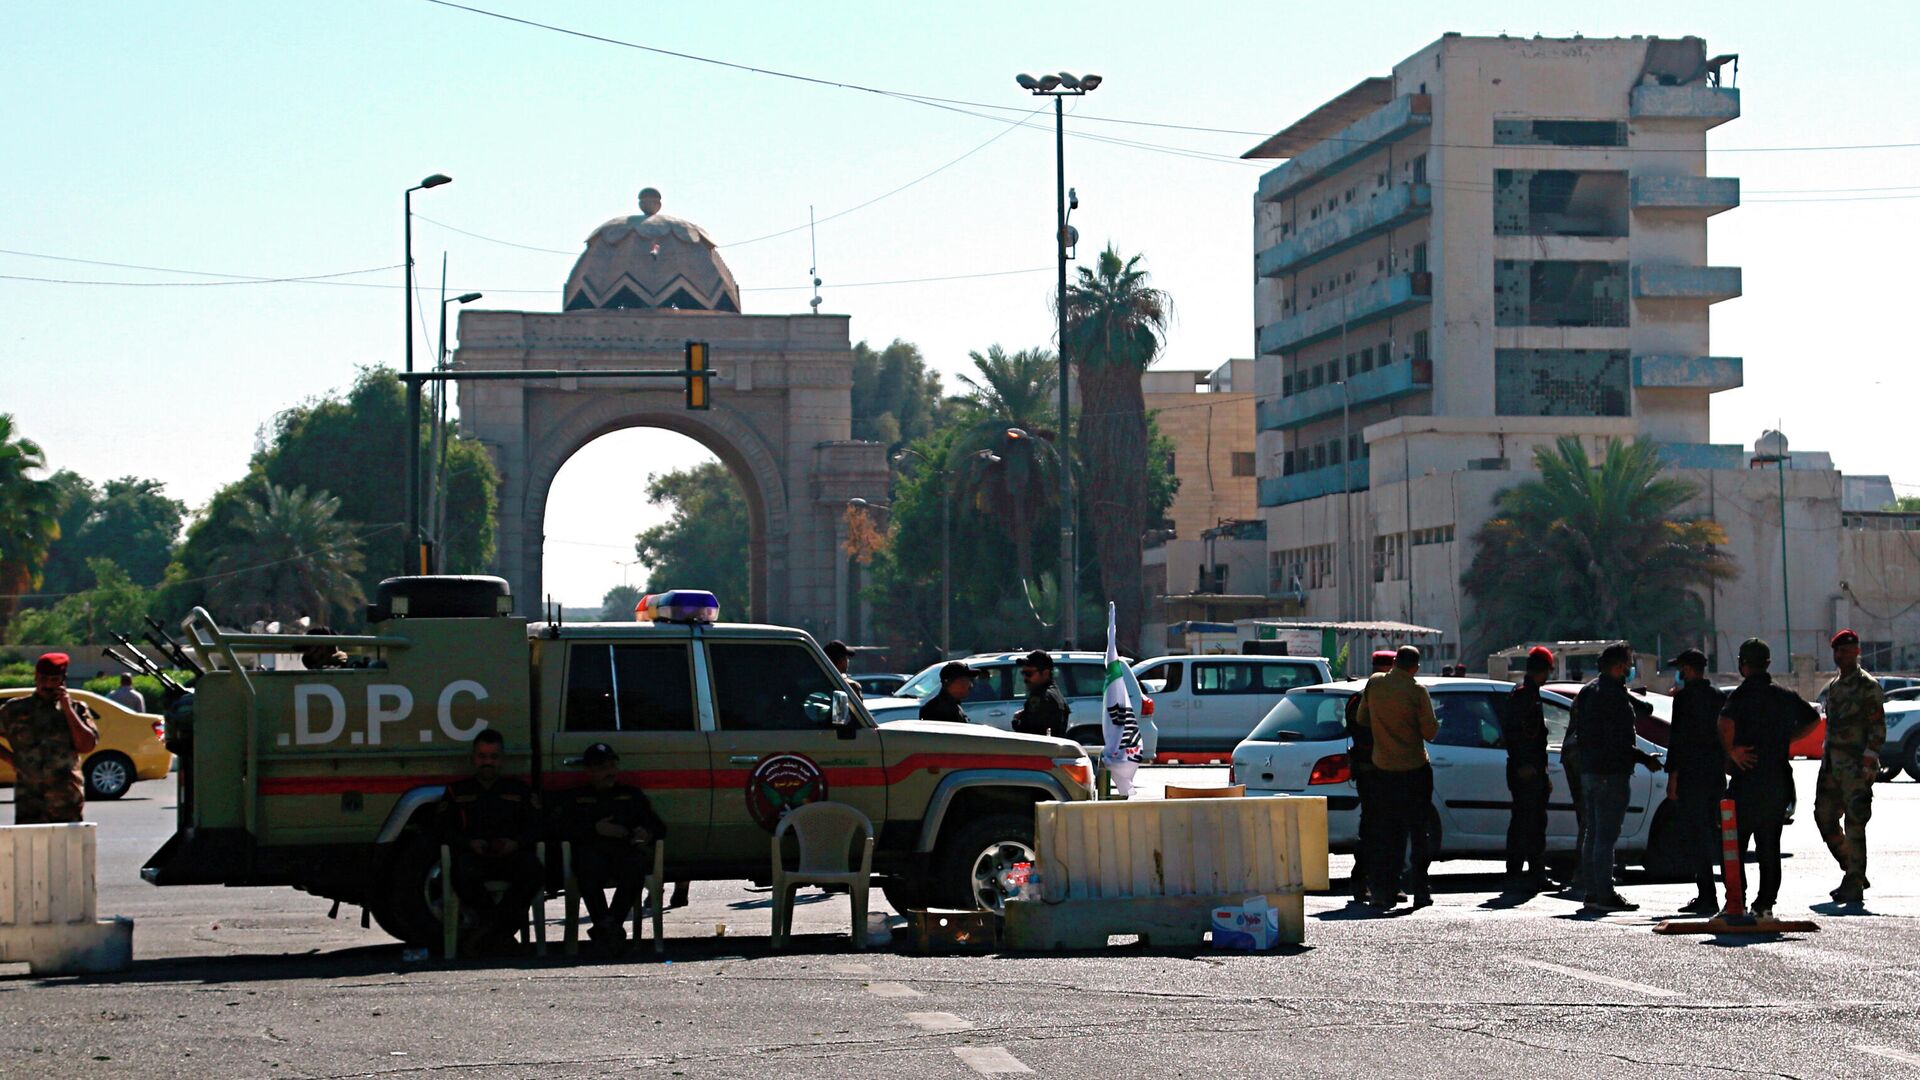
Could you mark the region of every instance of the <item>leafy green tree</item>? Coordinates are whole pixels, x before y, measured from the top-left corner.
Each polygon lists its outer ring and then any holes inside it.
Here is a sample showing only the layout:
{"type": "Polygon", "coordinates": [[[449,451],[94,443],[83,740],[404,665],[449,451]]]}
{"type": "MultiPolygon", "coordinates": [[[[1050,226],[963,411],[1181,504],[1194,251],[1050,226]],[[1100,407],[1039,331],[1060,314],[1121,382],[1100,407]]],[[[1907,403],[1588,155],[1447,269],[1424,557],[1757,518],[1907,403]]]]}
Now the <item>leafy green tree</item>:
{"type": "Polygon", "coordinates": [[[637,603],[644,594],[640,589],[629,585],[611,587],[604,596],[600,615],[601,621],[626,622],[634,621],[634,614],[637,603]]]}
{"type": "Polygon", "coordinates": [[[1081,267],[1066,296],[1066,350],[1075,368],[1081,401],[1077,440],[1085,462],[1087,483],[1079,488],[1093,526],[1093,545],[1106,595],[1116,606],[1117,635],[1123,652],[1137,650],[1144,610],[1141,537],[1148,522],[1149,436],[1141,377],[1163,345],[1171,301],[1163,291],[1151,287],[1138,255],[1123,259],[1112,245],[1101,252],[1094,268],[1081,267]]]}
{"type": "Polygon", "coordinates": [[[948,465],[955,473],[956,494],[1002,525],[1015,549],[1015,581],[1023,587],[1038,586],[1032,555],[1033,532],[1058,491],[1059,462],[1047,411],[1058,386],[1057,363],[1049,350],[1031,349],[1008,354],[996,343],[985,354],[970,353],[975,373],[958,377],[971,393],[963,400],[969,421],[951,446],[948,465]]]}
{"type": "Polygon", "coordinates": [[[96,579],[88,568],[95,558],[109,558],[126,570],[132,582],[151,587],[162,581],[187,511],[184,503],[167,497],[161,481],[131,477],[108,481],[103,490],[65,469],[51,479],[62,487],[67,501],[61,515],[62,536],[52,547],[46,567],[44,591],[55,594],[78,592],[91,587],[96,579]]]}
{"type": "Polygon", "coordinates": [[[0,412],[0,629],[6,628],[18,606],[18,597],[41,587],[43,567],[52,545],[60,537],[61,488],[50,482],[30,475],[45,468],[45,454],[37,443],[18,434],[12,415],[0,412]]]}
{"type": "Polygon", "coordinates": [[[927,434],[946,420],[939,375],[931,370],[915,345],[898,339],[877,351],[863,341],[855,345],[851,399],[853,415],[852,438],[886,443],[890,454],[903,445],[927,434]]]}
{"type": "MultiPolygon", "coordinates": [[[[348,392],[307,401],[276,416],[265,433],[246,476],[221,489],[188,529],[161,589],[160,607],[174,615],[206,601],[216,555],[245,537],[246,506],[264,499],[267,485],[329,492],[339,500],[338,519],[365,540],[364,557],[356,573],[363,594],[369,594],[378,581],[401,570],[406,508],[406,420],[404,388],[391,369],[363,368],[348,392]]],[[[440,549],[443,569],[451,573],[483,573],[494,555],[498,475],[484,446],[455,434],[447,443],[447,523],[440,549]]],[[[341,622],[357,626],[361,616],[353,612],[341,622]]],[[[424,424],[420,432],[423,457],[427,444],[424,424]]]]}
{"type": "Polygon", "coordinates": [[[111,559],[98,557],[88,560],[86,573],[94,583],[92,587],[60,598],[50,607],[20,611],[8,629],[8,639],[12,644],[50,645],[112,645],[112,632],[137,634],[152,606],[153,592],[132,580],[129,574],[111,559]]]}
{"type": "Polygon", "coordinates": [[[1920,495],[1904,495],[1896,497],[1894,501],[1884,508],[1889,511],[1910,513],[1920,512],[1920,495]]]}
{"type": "Polygon", "coordinates": [[[1493,518],[1473,537],[1474,555],[1461,584],[1473,603],[1471,652],[1481,653],[1529,640],[1620,638],[1647,644],[1662,636],[1669,642],[1702,640],[1711,627],[1697,590],[1738,575],[1724,548],[1726,532],[1712,519],[1682,517],[1679,509],[1698,493],[1692,483],[1664,475],[1653,444],[1609,441],[1599,462],[1592,461],[1578,438],[1569,436],[1535,451],[1534,464],[1540,476],[1499,493],[1493,518]]]}
{"type": "Polygon", "coordinates": [[[750,522],[746,498],[738,482],[724,464],[710,461],[693,467],[650,476],[645,493],[650,504],[670,508],[669,520],[637,534],[635,556],[651,568],[647,590],[656,593],[674,588],[696,588],[714,591],[724,607],[740,617],[751,609],[749,591],[750,522]]]}
{"type": "Polygon", "coordinates": [[[213,561],[214,579],[207,596],[216,616],[241,626],[260,620],[291,621],[306,615],[317,624],[344,621],[334,616],[353,618],[366,597],[358,577],[364,570],[363,546],[351,523],[341,519],[341,499],[322,492],[310,495],[304,488],[287,489],[268,483],[260,499],[243,502],[242,537],[219,550],[213,561]]]}

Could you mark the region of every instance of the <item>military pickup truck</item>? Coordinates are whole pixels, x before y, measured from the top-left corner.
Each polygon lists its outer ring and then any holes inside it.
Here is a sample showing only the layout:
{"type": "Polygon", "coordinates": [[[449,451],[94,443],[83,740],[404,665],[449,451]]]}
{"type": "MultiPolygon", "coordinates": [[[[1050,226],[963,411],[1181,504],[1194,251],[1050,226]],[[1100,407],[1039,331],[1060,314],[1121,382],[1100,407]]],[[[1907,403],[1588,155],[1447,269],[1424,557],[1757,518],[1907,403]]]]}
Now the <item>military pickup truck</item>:
{"type": "Polygon", "coordinates": [[[1075,743],[972,726],[913,721],[877,726],[807,632],[787,627],[720,623],[711,594],[679,592],[655,598],[653,623],[536,624],[512,615],[507,583],[497,577],[388,578],[369,607],[371,633],[325,637],[231,633],[198,609],[181,624],[204,673],[169,715],[169,743],[181,757],[177,833],[147,862],[142,875],[156,885],[290,886],[355,906],[395,937],[424,945],[439,938],[438,858],[427,824],[446,783],[468,773],[469,741],[485,728],[506,738],[509,772],[548,792],[585,782],[579,754],[598,741],[621,753],[623,778],[645,789],[666,823],[669,879],[767,880],[771,831],[787,809],[819,799],[852,804],[876,824],[875,874],[895,907],[996,907],[1014,890],[1032,856],[1033,803],[1092,798],[1091,762],[1075,743]],[[318,643],[321,668],[265,671],[258,656],[306,653],[318,643]]]}

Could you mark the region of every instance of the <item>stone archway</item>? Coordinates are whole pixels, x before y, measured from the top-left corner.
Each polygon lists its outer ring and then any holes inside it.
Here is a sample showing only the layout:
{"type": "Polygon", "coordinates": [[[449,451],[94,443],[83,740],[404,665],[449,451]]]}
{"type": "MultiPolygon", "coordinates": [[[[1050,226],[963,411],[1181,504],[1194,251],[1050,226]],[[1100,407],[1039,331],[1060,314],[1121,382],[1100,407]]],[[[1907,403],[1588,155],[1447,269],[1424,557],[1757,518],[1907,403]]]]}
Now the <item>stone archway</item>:
{"type": "MultiPolygon", "coordinates": [[[[865,627],[854,614],[852,569],[844,551],[846,506],[855,497],[883,503],[889,478],[882,445],[851,440],[852,355],[847,316],[741,314],[739,289],[711,237],[697,225],[661,212],[661,194],[648,187],[639,196],[641,214],[611,219],[593,231],[564,288],[561,313],[462,310],[454,367],[471,371],[556,371],[557,377],[459,382],[460,427],[488,446],[501,473],[496,570],[511,584],[519,614],[541,613],[545,510],[550,486],[564,462],[592,439],[625,427],[654,426],[694,437],[728,465],[746,491],[752,530],[749,618],[807,628],[819,635],[863,639],[865,627]],[[710,344],[712,409],[688,410],[680,381],[569,378],[570,371],[680,368],[689,339],[710,344]]],[[[741,599],[721,597],[723,610],[742,611],[741,599]]]]}
{"type": "MultiPolygon", "coordinates": [[[[561,469],[574,454],[600,436],[632,427],[653,427],[690,437],[720,458],[743,489],[750,519],[749,567],[750,599],[724,598],[731,617],[768,622],[773,570],[769,550],[782,549],[789,531],[786,484],[773,454],[753,428],[727,410],[689,411],[677,400],[662,404],[659,394],[612,393],[587,395],[529,451],[526,502],[520,516],[525,523],[544,525],[547,494],[561,469]]],[[[542,587],[535,576],[531,587],[542,587]]],[[[531,569],[540,574],[538,562],[531,569]]]]}

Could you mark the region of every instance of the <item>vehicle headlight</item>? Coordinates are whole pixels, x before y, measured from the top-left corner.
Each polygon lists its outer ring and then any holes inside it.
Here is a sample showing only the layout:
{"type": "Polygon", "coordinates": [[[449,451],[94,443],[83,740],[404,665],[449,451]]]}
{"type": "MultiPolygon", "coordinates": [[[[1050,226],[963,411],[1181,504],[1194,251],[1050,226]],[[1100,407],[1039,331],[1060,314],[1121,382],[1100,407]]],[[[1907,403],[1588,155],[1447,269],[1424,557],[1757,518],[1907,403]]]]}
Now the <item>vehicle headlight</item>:
{"type": "Polygon", "coordinates": [[[1075,757],[1058,757],[1053,759],[1053,764],[1083,788],[1091,791],[1093,784],[1093,769],[1091,761],[1085,754],[1075,757]]]}

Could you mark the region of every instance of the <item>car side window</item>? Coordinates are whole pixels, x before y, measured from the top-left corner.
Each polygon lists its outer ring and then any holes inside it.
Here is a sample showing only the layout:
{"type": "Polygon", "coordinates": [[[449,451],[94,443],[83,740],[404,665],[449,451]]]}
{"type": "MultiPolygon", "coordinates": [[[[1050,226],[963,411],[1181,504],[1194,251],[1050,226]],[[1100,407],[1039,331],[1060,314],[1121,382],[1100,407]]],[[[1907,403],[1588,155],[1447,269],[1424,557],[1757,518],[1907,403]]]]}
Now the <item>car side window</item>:
{"type": "Polygon", "coordinates": [[[1550,747],[1561,747],[1570,726],[1570,709],[1557,703],[1543,700],[1542,704],[1545,726],[1547,730],[1547,740],[1550,747]]]}
{"type": "Polygon", "coordinates": [[[1220,695],[1246,692],[1251,689],[1252,675],[1248,664],[1229,662],[1200,662],[1193,665],[1193,692],[1197,695],[1220,695]]]}
{"type": "Polygon", "coordinates": [[[579,732],[664,731],[691,731],[697,729],[688,648],[684,643],[637,644],[580,643],[570,650],[565,698],[565,730],[579,732]]]}
{"type": "Polygon", "coordinates": [[[817,661],[813,653],[798,642],[763,642],[709,641],[708,648],[718,726],[723,730],[744,731],[829,730],[831,725],[833,692],[846,688],[843,679],[817,661]]]}
{"type": "Polygon", "coordinates": [[[1105,691],[1105,670],[1103,665],[1088,663],[1065,663],[1056,666],[1056,677],[1064,696],[1071,698],[1102,697],[1105,691]]]}
{"type": "Polygon", "coordinates": [[[1439,728],[1434,743],[1438,745],[1469,747],[1494,747],[1499,745],[1501,730],[1494,696],[1484,693],[1434,693],[1432,697],[1439,728]]]}
{"type": "Polygon", "coordinates": [[[982,677],[976,678],[966,699],[967,702],[999,702],[1011,700],[1013,696],[1010,691],[1011,669],[1003,665],[981,669],[982,677]]]}
{"type": "Polygon", "coordinates": [[[1281,692],[1318,681],[1316,670],[1307,665],[1292,663],[1264,663],[1255,666],[1259,677],[1258,688],[1261,692],[1281,692]]]}
{"type": "Polygon", "coordinates": [[[1186,664],[1175,662],[1171,662],[1155,666],[1137,677],[1143,680],[1164,680],[1163,693],[1173,693],[1181,688],[1186,664]]]}

